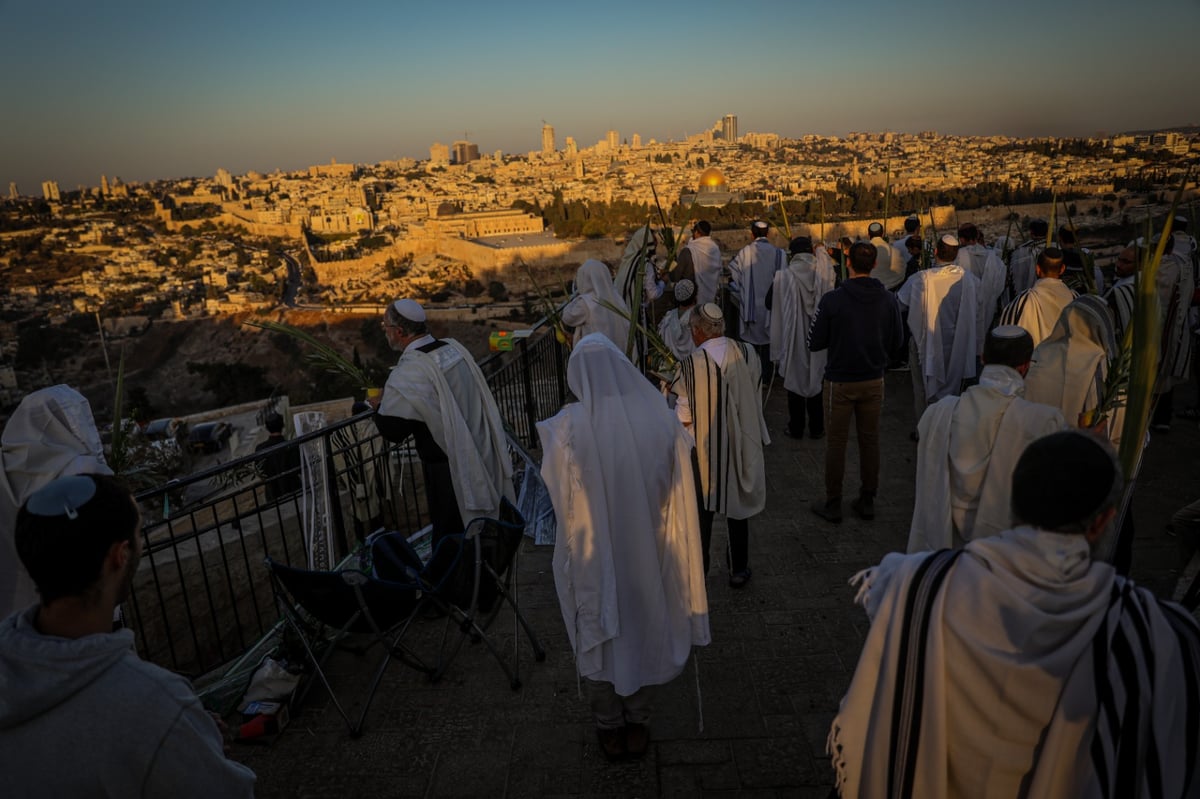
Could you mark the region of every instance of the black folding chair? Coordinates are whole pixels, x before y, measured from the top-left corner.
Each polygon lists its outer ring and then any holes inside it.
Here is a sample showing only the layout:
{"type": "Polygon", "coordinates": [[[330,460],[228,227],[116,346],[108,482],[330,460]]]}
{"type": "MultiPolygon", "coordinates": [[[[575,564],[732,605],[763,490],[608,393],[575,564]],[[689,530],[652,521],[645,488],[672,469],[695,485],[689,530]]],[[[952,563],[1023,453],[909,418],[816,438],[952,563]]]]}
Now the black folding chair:
{"type": "MultiPolygon", "coordinates": [[[[392,660],[398,660],[422,673],[432,676],[436,669],[426,665],[402,640],[426,598],[415,570],[398,573],[393,580],[381,579],[362,570],[349,568],[336,571],[310,571],[294,568],[267,558],[266,562],[283,619],[297,635],[318,678],[328,691],[337,710],[347,724],[351,737],[360,737],[367,714],[385,671],[392,660]],[[324,671],[325,662],[347,635],[369,635],[370,645],[381,644],[384,653],[366,692],[358,719],[352,722],[333,689],[324,671]]],[[[312,682],[296,701],[301,702],[312,682]]]]}
{"type": "MultiPolygon", "coordinates": [[[[513,690],[520,689],[519,664],[519,639],[514,641],[514,663],[511,668],[486,632],[504,604],[508,604],[528,637],[537,661],[544,661],[545,653],[530,625],[520,612],[517,597],[514,563],[524,531],[524,521],[517,510],[505,499],[499,519],[479,518],[472,520],[463,534],[443,537],[436,545],[427,564],[420,569],[420,580],[428,595],[447,614],[447,623],[443,633],[433,679],[441,679],[466,638],[483,643],[505,673],[513,690]],[[460,634],[448,650],[447,643],[451,624],[457,625],[460,634]]],[[[412,573],[416,556],[405,537],[398,533],[385,533],[371,537],[369,545],[375,573],[383,579],[412,573]]]]}

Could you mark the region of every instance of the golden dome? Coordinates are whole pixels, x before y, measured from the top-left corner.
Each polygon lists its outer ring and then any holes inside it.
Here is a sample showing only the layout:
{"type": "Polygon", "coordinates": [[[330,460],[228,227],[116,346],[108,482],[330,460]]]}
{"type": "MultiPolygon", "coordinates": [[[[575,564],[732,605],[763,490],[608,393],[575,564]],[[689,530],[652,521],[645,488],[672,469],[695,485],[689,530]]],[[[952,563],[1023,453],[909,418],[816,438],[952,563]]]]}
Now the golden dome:
{"type": "Polygon", "coordinates": [[[724,190],[727,184],[726,180],[720,170],[714,167],[709,167],[703,171],[700,177],[698,191],[717,191],[724,190]]]}

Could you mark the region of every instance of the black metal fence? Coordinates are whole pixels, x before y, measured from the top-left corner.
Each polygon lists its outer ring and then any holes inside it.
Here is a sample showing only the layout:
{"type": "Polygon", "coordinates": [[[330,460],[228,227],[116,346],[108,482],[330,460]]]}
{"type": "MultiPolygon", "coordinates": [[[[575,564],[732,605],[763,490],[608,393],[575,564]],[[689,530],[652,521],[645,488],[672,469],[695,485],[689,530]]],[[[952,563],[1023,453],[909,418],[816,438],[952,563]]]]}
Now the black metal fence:
{"type": "MultiPolygon", "coordinates": [[[[144,658],[195,678],[237,658],[273,626],[278,617],[264,564],[266,555],[285,564],[320,568],[336,563],[377,527],[416,532],[428,522],[421,464],[411,446],[383,441],[367,413],[294,438],[270,451],[258,452],[138,494],[143,514],[143,559],[124,610],[144,658]],[[264,473],[265,454],[287,452],[292,465],[271,475],[264,473]]],[[[566,399],[565,348],[543,322],[525,339],[519,339],[512,353],[499,353],[481,363],[506,425],[526,447],[536,447],[535,422],[554,414],[566,399]]]]}

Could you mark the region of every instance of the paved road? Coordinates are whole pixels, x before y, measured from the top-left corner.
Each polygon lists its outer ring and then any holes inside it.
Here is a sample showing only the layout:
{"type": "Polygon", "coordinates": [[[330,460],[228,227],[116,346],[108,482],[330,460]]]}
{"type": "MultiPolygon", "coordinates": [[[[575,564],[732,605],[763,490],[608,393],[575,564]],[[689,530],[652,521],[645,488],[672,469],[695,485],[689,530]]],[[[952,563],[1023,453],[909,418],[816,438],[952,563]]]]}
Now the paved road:
{"type": "MultiPolygon", "coordinates": [[[[708,582],[713,641],[657,699],[650,752],[641,763],[609,765],[599,753],[587,708],[578,695],[574,668],[552,585],[550,550],[526,546],[520,558],[521,600],[549,652],[546,663],[534,664],[527,648],[522,651],[523,690],[513,693],[483,647],[466,647],[442,683],[435,685],[395,664],[385,678],[361,739],[352,740],[319,687],[271,746],[236,745],[233,754],[259,772],[258,796],[519,797],[827,797],[832,779],[824,748],[827,729],[856,663],[866,627],[865,615],[853,605],[847,578],[905,544],[912,503],[915,448],[906,438],[913,425],[908,374],[888,374],[883,435],[884,466],[875,522],[850,519],[836,527],[817,520],[806,507],[821,491],[824,442],[777,437],[768,450],[768,510],[751,522],[753,580],[742,592],[729,589],[722,569],[715,568],[708,582]]],[[[1200,492],[1194,471],[1200,434],[1194,422],[1177,421],[1171,435],[1157,439],[1148,454],[1135,510],[1140,538],[1135,553],[1134,576],[1161,594],[1173,591],[1181,569],[1175,542],[1161,531],[1171,512],[1200,492]]],[[[374,660],[338,654],[334,667],[339,688],[361,690],[374,660]]],[[[766,412],[772,433],[783,430],[786,400],[777,385],[766,412]]],[[[441,622],[425,621],[420,624],[418,645],[434,647],[441,622]]],[[[846,494],[856,488],[857,461],[851,441],[846,494]]],[[[500,617],[498,639],[512,647],[509,617],[500,617]]],[[[720,520],[713,541],[714,555],[725,546],[720,520]]],[[[1191,394],[1177,397],[1178,408],[1193,404],[1191,394]]]]}

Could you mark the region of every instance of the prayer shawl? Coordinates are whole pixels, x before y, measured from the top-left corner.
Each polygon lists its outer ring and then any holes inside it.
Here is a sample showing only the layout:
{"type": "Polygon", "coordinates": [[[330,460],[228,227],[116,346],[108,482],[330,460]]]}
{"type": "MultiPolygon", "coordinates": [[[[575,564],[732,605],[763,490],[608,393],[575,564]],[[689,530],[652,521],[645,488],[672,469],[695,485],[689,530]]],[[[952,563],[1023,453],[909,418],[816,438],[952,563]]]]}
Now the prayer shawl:
{"type": "Polygon", "coordinates": [[[904,281],[908,256],[906,251],[903,255],[881,237],[874,237],[870,241],[876,248],[876,264],[870,275],[878,280],[889,290],[894,290],[904,281]]]}
{"type": "Polygon", "coordinates": [[[996,534],[1011,527],[1011,476],[1026,445],[1045,435],[1065,429],[1067,425],[1058,409],[1021,399],[1024,388],[1020,374],[1008,366],[986,365],[982,372],[979,384],[966,390],[961,397],[947,397],[927,408],[918,425],[917,489],[907,551],[937,550],[961,545],[966,541],[996,534]]]}
{"type": "Polygon", "coordinates": [[[1189,261],[1173,253],[1163,256],[1157,275],[1156,284],[1163,312],[1162,355],[1158,382],[1155,389],[1156,393],[1162,393],[1179,384],[1186,384],[1190,379],[1192,335],[1188,320],[1188,315],[1194,288],[1193,270],[1189,261]]]}
{"type": "Polygon", "coordinates": [[[556,591],[580,676],[612,683],[618,695],[629,696],[643,686],[667,683],[681,672],[693,647],[711,642],[699,530],[691,440],[659,394],[608,339],[592,334],[575,347],[568,366],[568,384],[580,401],[566,405],[556,416],[537,424],[543,452],[541,473],[554,507],[557,526],[553,564],[556,591]]]}
{"type": "Polygon", "coordinates": [[[724,343],[724,363],[720,363],[702,346],[687,359],[681,361],[672,392],[689,403],[699,465],[700,487],[705,509],[736,519],[746,519],[762,511],[765,506],[766,492],[765,468],[762,447],[770,442],[762,412],[759,385],[761,361],[749,346],[726,338],[711,340],[724,343]]]}
{"type": "Polygon", "coordinates": [[[689,356],[696,348],[690,329],[690,321],[693,308],[676,308],[666,313],[660,321],[658,329],[659,336],[670,349],[677,360],[681,360],[689,356]]]}
{"type": "Polygon", "coordinates": [[[1022,292],[1032,287],[1036,280],[1036,263],[1038,257],[1045,246],[1044,240],[1031,240],[1017,246],[1010,255],[1006,286],[1003,299],[1006,304],[1022,292]]]}
{"type": "Polygon", "coordinates": [[[909,309],[908,323],[920,359],[927,401],[931,402],[959,392],[962,381],[976,375],[977,295],[979,280],[956,264],[947,264],[918,272],[906,282],[898,297],[909,309]]]}
{"type": "MultiPolygon", "coordinates": [[[[654,265],[648,259],[648,248],[656,242],[653,232],[644,225],[631,236],[624,252],[613,283],[615,291],[619,294],[628,313],[642,325],[648,328],[645,297],[642,303],[635,302],[635,289],[638,279],[642,280],[644,285],[648,282],[653,282],[654,265]]],[[[634,337],[634,350],[630,354],[635,364],[644,365],[646,360],[647,344],[644,333],[637,331],[634,337]]],[[[627,350],[628,341],[624,339],[616,343],[623,351],[627,350]]]]}
{"type": "Polygon", "coordinates": [[[576,296],[564,307],[560,315],[564,323],[575,328],[573,342],[577,342],[589,333],[598,332],[609,337],[622,351],[627,346],[629,329],[628,306],[615,290],[608,267],[600,261],[589,259],[583,263],[577,271],[575,281],[576,296]],[[607,304],[621,310],[624,316],[610,309],[607,304]]]}
{"type": "Polygon", "coordinates": [[[466,523],[477,517],[497,518],[502,498],[513,499],[512,466],[502,421],[495,401],[482,373],[466,348],[453,339],[443,339],[444,345],[425,353],[414,347],[407,348],[389,375],[378,412],[383,415],[419,420],[428,426],[432,438],[448,458],[454,491],[462,520],[466,523]]]}
{"type": "Polygon", "coordinates": [[[778,363],[786,390],[808,398],[821,393],[825,366],[828,354],[827,349],[814,353],[807,348],[807,337],[821,297],[833,289],[832,271],[825,275],[818,267],[816,255],[801,253],[792,257],[787,268],[777,273],[774,278],[770,354],[771,360],[778,363]]]}
{"type": "Polygon", "coordinates": [[[879,565],[858,575],[858,600],[872,621],[856,671],[830,732],[828,744],[841,797],[972,797],[1121,797],[1194,797],[1200,733],[1197,675],[1200,631],[1187,613],[1116,575],[1110,565],[1092,560],[1086,538],[1021,527],[968,543],[962,551],[886,556],[879,565]]]}
{"type": "MultiPolygon", "coordinates": [[[[1097,408],[1109,367],[1118,350],[1111,316],[1104,301],[1093,295],[1086,295],[1078,298],[1065,308],[1059,321],[1050,336],[1035,350],[1030,368],[1025,379],[1025,399],[1057,407],[1070,427],[1080,427],[1080,414],[1097,408]]],[[[1123,408],[1119,408],[1108,420],[1108,434],[1114,445],[1119,445],[1124,416],[1123,408]]]]}
{"type": "Polygon", "coordinates": [[[696,289],[696,302],[697,308],[708,302],[715,302],[720,285],[720,279],[722,268],[722,260],[719,246],[709,235],[691,239],[685,246],[691,253],[696,289]]]}
{"type": "Polygon", "coordinates": [[[1043,278],[1036,281],[1033,287],[1021,293],[1004,308],[998,321],[998,325],[1018,325],[1030,333],[1035,347],[1048,337],[1057,323],[1063,310],[1078,295],[1058,278],[1043,278]]]}
{"type": "Polygon", "coordinates": [[[17,512],[29,496],[58,477],[88,473],[113,474],[104,459],[102,443],[87,399],[74,389],[64,385],[55,385],[28,394],[16,408],[0,434],[0,618],[35,603],[38,598],[34,584],[18,557],[13,536],[17,512]]]}
{"type": "Polygon", "coordinates": [[[987,333],[993,328],[992,324],[1000,310],[1000,300],[1004,290],[1007,271],[997,252],[980,244],[973,244],[960,248],[955,261],[981,281],[978,290],[977,337],[978,351],[981,355],[987,333]]]}
{"type": "Polygon", "coordinates": [[[1126,329],[1132,319],[1135,299],[1136,281],[1136,274],[1119,279],[1103,297],[1113,316],[1115,338],[1117,342],[1123,342],[1126,329]]]}
{"type": "Polygon", "coordinates": [[[740,301],[740,337],[742,341],[758,345],[770,343],[770,311],[766,308],[765,299],[775,274],[786,266],[786,253],[763,238],[757,238],[737,253],[729,264],[731,279],[730,288],[740,301]]]}

